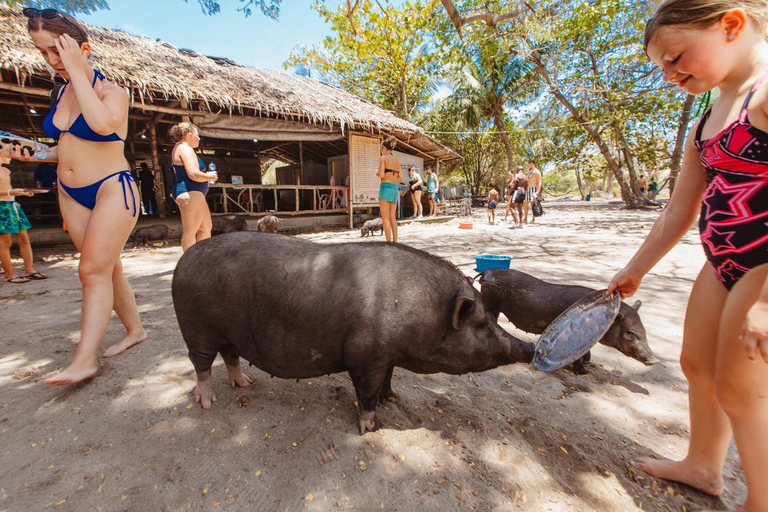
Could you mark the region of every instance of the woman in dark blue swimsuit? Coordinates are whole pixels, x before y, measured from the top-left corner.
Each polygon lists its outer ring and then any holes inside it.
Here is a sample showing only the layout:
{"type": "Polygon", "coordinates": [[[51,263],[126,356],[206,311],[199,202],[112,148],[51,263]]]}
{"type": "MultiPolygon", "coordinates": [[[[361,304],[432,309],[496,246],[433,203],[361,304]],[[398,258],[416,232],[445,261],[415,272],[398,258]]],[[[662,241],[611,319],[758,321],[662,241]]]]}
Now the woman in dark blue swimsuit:
{"type": "MultiPolygon", "coordinates": [[[[128,94],[124,89],[107,81],[104,76],[89,65],[91,48],[85,28],[69,15],[50,9],[26,8],[23,13],[28,17],[28,30],[35,45],[48,65],[67,81],[44,124],[47,133],[59,143],[44,160],[58,163],[60,209],[70,235],[80,253],[79,274],[83,289],[81,316],[81,337],[72,363],[64,371],[44,382],[54,385],[73,384],[93,377],[99,368],[98,354],[113,308],[126,328],[124,339],[106,349],[103,357],[111,357],[148,338],[140,320],[133,291],[124,276],[120,256],[122,249],[136,222],[138,192],[124,155],[124,143],[128,121],[128,94]]],[[[23,160],[40,160],[17,152],[13,157],[23,160]]]]}
{"type": "Polygon", "coordinates": [[[172,195],[180,210],[183,230],[181,241],[183,252],[196,243],[211,236],[212,223],[210,211],[205,198],[209,188],[208,182],[217,180],[217,172],[205,173],[205,163],[196,155],[194,150],[198,147],[200,139],[197,127],[187,121],[172,127],[169,131],[169,137],[176,143],[171,154],[172,163],[171,170],[174,182],[172,195]]]}

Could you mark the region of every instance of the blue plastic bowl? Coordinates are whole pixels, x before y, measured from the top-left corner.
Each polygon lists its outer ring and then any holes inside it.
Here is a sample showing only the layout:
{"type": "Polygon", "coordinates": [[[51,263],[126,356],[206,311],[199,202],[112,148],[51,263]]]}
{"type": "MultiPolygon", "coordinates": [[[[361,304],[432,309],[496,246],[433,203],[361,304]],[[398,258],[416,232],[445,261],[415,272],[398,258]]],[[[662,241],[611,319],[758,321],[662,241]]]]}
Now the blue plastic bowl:
{"type": "Polygon", "coordinates": [[[481,272],[490,269],[509,269],[513,256],[493,255],[474,255],[476,262],[476,271],[481,272]]]}

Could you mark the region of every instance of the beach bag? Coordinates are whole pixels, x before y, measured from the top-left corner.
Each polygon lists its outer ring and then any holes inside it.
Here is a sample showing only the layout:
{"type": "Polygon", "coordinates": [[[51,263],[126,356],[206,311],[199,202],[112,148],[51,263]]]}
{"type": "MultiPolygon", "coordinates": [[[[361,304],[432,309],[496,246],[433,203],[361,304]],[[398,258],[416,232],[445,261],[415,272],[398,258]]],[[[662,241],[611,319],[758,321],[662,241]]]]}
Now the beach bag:
{"type": "Polygon", "coordinates": [[[544,213],[543,207],[539,198],[535,198],[532,207],[532,212],[534,217],[538,217],[543,215],[544,213]]]}

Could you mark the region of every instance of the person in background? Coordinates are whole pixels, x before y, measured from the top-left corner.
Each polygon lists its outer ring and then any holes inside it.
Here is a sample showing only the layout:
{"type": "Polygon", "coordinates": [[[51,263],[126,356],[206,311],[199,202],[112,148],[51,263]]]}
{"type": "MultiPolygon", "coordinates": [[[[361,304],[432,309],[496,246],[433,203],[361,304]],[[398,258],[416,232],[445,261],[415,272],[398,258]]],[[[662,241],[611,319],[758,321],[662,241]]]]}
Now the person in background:
{"type": "Polygon", "coordinates": [[[423,218],[422,212],[423,210],[423,206],[421,202],[422,194],[422,186],[423,182],[419,173],[415,170],[414,166],[410,166],[408,170],[409,178],[408,187],[409,185],[409,191],[413,205],[413,210],[414,214],[409,218],[414,219],[419,219],[423,218]]]}
{"type": "Polygon", "coordinates": [[[768,234],[765,223],[768,218],[768,75],[768,2],[764,0],[665,0],[645,27],[644,47],[651,60],[663,70],[664,80],[677,85],[687,94],[699,95],[718,87],[719,97],[693,126],[685,142],[684,156],[674,194],[636,254],[612,279],[606,292],[619,291],[622,297],[634,295],[644,277],[666,253],[672,249],[698,219],[701,240],[707,259],[694,283],[687,306],[680,363],[689,387],[690,439],[686,457],[676,462],[648,457],[636,458],[631,465],[655,477],[681,482],[716,497],[724,493],[723,468],[732,436],[738,450],[747,487],[747,498],[739,512],[768,511],[768,443],[764,440],[768,427],[768,234]]]}
{"type": "Polygon", "coordinates": [[[491,181],[489,184],[488,203],[487,210],[488,208],[488,220],[490,225],[495,224],[495,211],[498,203],[499,197],[499,192],[495,189],[496,185],[494,181],[491,181]]]}
{"type": "Polygon", "coordinates": [[[643,174],[642,173],[639,177],[637,184],[638,184],[639,191],[641,196],[644,196],[646,191],[647,183],[645,178],[643,174]]]}
{"type": "MultiPolygon", "coordinates": [[[[529,160],[527,164],[528,165],[529,173],[527,177],[528,181],[528,187],[524,203],[524,222],[527,223],[529,209],[530,209],[535,199],[541,200],[542,190],[542,176],[541,172],[537,167],[534,160],[529,160]]],[[[535,216],[532,215],[532,223],[535,223],[535,216]]]]}
{"type": "Polygon", "coordinates": [[[33,177],[36,188],[55,188],[57,185],[57,167],[55,164],[47,163],[42,163],[36,166],[33,177]]]}
{"type": "Polygon", "coordinates": [[[4,145],[0,151],[0,264],[4,273],[5,282],[17,284],[28,282],[32,279],[46,279],[46,275],[34,269],[32,248],[27,231],[32,227],[21,207],[14,199],[18,196],[33,196],[33,193],[25,189],[11,187],[11,171],[6,166],[11,160],[11,145],[4,145]],[[13,243],[12,236],[15,235],[25,267],[25,276],[20,276],[16,274],[12,266],[10,251],[13,243]]]}
{"type": "Polygon", "coordinates": [[[35,169],[33,178],[37,189],[52,189],[54,194],[40,194],[38,198],[41,213],[48,217],[56,217],[59,213],[59,208],[54,199],[56,194],[57,180],[57,165],[43,162],[37,165],[35,169]]]}
{"type": "Polygon", "coordinates": [[[649,184],[648,185],[648,196],[652,198],[657,194],[658,190],[658,184],[654,176],[651,176],[651,180],[649,184]]]}
{"type": "Polygon", "coordinates": [[[200,137],[196,126],[188,122],[183,122],[171,127],[168,134],[171,140],[176,143],[171,153],[171,170],[173,178],[172,196],[179,208],[182,222],[182,230],[181,245],[184,252],[197,242],[211,237],[212,221],[210,211],[206,199],[209,188],[209,181],[214,181],[218,179],[217,172],[206,172],[206,167],[203,161],[196,155],[195,150],[199,145],[200,137]]]}
{"type": "Polygon", "coordinates": [[[157,215],[157,203],[154,185],[154,175],[146,162],[142,162],[140,165],[139,177],[142,201],[144,209],[145,215],[157,215]]]}
{"type": "Polygon", "coordinates": [[[102,356],[113,357],[148,338],[142,325],[132,288],[124,276],[120,254],[137,220],[137,188],[124,155],[128,123],[129,96],[125,89],[108,81],[102,73],[92,67],[89,61],[92,50],[85,27],[69,15],[53,9],[24,8],[23,13],[28,19],[28,31],[35,46],[50,67],[66,81],[43,123],[46,133],[58,142],[43,160],[17,150],[12,157],[26,161],[58,162],[58,192],[60,209],[69,234],[81,254],[78,271],[83,291],[81,310],[81,335],[72,363],[61,373],[44,381],[49,385],[67,385],[77,383],[95,376],[99,368],[97,353],[103,341],[113,308],[127,331],[121,341],[107,348],[102,356]]]}
{"type": "Polygon", "coordinates": [[[517,168],[517,174],[514,175],[509,187],[511,191],[511,196],[508,201],[504,219],[507,220],[507,215],[511,209],[513,216],[513,220],[518,228],[522,228],[523,210],[523,204],[525,200],[528,186],[528,181],[522,166],[517,168]]]}
{"type": "Polygon", "coordinates": [[[436,217],[436,207],[438,199],[439,183],[437,175],[435,171],[431,167],[427,167],[425,170],[427,177],[427,191],[429,206],[430,208],[429,217],[436,217]]]}
{"type": "Polygon", "coordinates": [[[397,204],[399,197],[398,181],[401,179],[401,170],[399,162],[392,152],[396,146],[396,138],[392,136],[383,141],[381,145],[381,151],[380,164],[376,176],[381,179],[379,195],[380,214],[382,218],[384,231],[387,242],[397,243],[397,224],[396,220],[397,204]]]}

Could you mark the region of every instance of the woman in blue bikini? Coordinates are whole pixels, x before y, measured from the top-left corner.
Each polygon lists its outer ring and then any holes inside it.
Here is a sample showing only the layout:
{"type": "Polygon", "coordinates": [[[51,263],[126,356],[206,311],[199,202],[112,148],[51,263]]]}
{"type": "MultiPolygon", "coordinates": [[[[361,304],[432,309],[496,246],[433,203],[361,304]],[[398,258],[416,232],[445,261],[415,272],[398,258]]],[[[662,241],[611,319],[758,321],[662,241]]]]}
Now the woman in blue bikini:
{"type": "Polygon", "coordinates": [[[188,122],[183,122],[169,129],[169,136],[175,144],[171,154],[172,161],[171,170],[174,181],[172,195],[180,210],[183,232],[181,240],[182,249],[185,251],[197,242],[211,237],[212,223],[211,215],[206,199],[209,188],[209,181],[215,181],[218,177],[216,172],[205,173],[205,163],[194,153],[200,142],[199,132],[196,126],[188,122]]]}
{"type": "Polygon", "coordinates": [[[383,223],[383,228],[387,242],[397,242],[397,227],[396,216],[397,204],[399,196],[398,181],[401,177],[401,173],[399,161],[393,156],[392,152],[396,145],[396,141],[395,137],[389,137],[382,142],[381,147],[381,153],[379,169],[376,175],[381,181],[379,195],[380,213],[383,223]]]}
{"type": "MultiPolygon", "coordinates": [[[[91,48],[85,28],[71,16],[52,9],[25,8],[23,12],[28,18],[28,30],[33,41],[50,68],[67,81],[43,125],[47,134],[59,142],[44,160],[58,163],[60,209],[72,240],[80,253],[79,274],[83,289],[81,316],[81,338],[72,362],[63,372],[44,381],[55,386],[73,384],[93,377],[98,371],[98,352],[114,309],[128,332],[123,339],[106,350],[103,357],[112,357],[145,340],[147,335],[141,324],[133,291],[123,274],[120,253],[137,220],[138,191],[124,156],[124,140],[127,133],[129,99],[126,90],[107,81],[103,75],[89,66],[91,48]]],[[[17,150],[13,157],[22,160],[40,160],[17,150]]]]}

